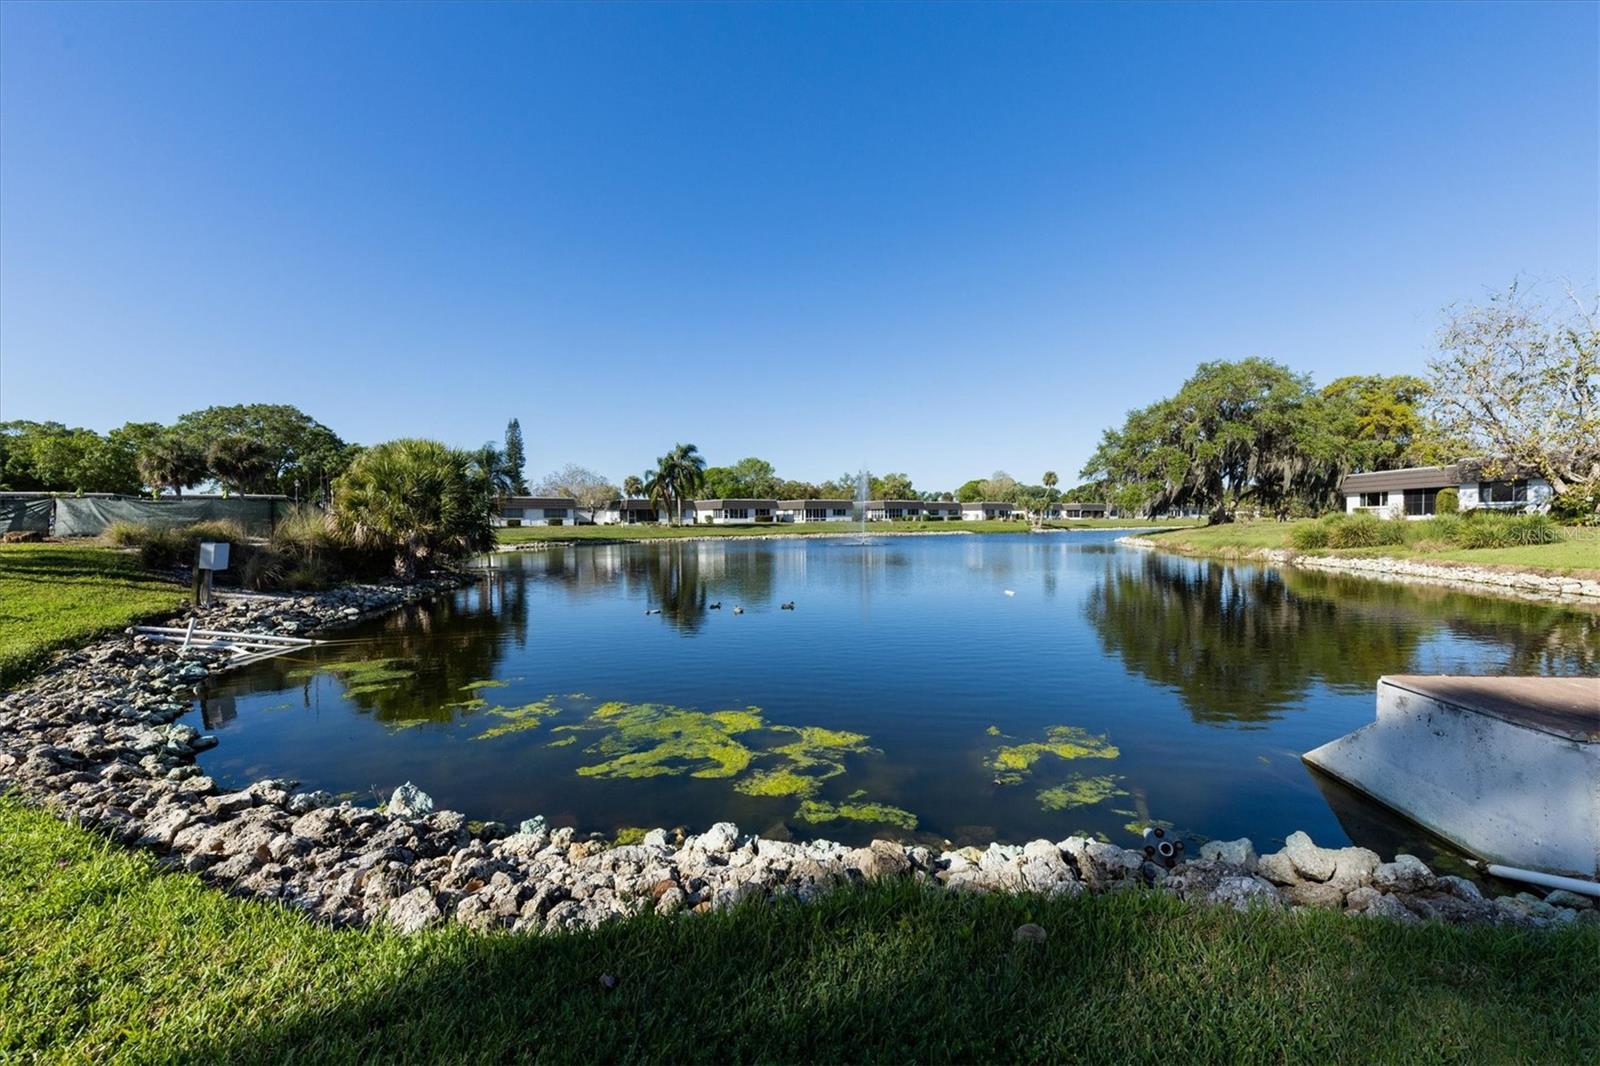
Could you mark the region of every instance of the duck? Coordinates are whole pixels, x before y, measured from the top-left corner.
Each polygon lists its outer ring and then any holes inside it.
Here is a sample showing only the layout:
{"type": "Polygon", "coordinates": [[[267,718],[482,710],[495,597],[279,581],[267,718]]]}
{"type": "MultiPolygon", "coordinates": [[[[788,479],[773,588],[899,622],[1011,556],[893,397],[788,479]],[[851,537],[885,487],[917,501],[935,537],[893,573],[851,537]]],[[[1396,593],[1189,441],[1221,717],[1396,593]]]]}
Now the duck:
{"type": "Polygon", "coordinates": [[[736,615],[744,613],[744,609],[740,606],[735,606],[731,612],[736,615]]]}
{"type": "Polygon", "coordinates": [[[652,609],[648,609],[644,612],[646,616],[653,615],[657,615],[662,613],[661,608],[656,608],[652,609]]]}
{"type": "Polygon", "coordinates": [[[780,604],[780,610],[787,610],[791,611],[795,609],[795,604],[793,600],[780,604]]]}
{"type": "Polygon", "coordinates": [[[707,610],[717,610],[721,609],[722,605],[720,601],[715,602],[707,605],[707,610]]]}

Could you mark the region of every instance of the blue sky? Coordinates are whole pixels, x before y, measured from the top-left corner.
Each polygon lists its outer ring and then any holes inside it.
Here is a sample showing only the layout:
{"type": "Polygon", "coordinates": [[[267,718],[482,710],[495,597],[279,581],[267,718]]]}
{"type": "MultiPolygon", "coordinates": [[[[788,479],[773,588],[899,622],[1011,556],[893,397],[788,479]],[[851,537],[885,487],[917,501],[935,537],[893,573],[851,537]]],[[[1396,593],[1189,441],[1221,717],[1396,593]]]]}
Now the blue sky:
{"type": "Polygon", "coordinates": [[[1316,376],[1421,370],[1444,305],[1523,278],[1595,282],[1597,251],[1598,8],[1591,4],[888,6],[43,5],[0,6],[0,418],[54,419],[101,429],[226,402],[293,402],[354,441],[418,434],[474,445],[521,417],[534,473],[573,461],[621,479],[679,440],[695,441],[714,463],[760,454],[786,476],[819,480],[865,464],[941,489],[1001,467],[1030,482],[1052,467],[1069,483],[1106,424],[1172,390],[1199,360],[1266,355],[1316,376]]]}

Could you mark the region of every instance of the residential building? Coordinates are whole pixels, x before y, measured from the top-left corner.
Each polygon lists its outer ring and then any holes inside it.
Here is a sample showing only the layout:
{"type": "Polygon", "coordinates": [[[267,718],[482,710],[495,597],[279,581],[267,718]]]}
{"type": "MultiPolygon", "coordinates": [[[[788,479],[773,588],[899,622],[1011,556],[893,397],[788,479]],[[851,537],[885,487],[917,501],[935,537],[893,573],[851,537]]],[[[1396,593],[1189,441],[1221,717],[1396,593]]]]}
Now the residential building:
{"type": "Polygon", "coordinates": [[[729,525],[773,523],[776,519],[778,501],[771,499],[715,499],[694,501],[692,511],[685,514],[685,518],[701,524],[729,525]]]}
{"type": "Polygon", "coordinates": [[[607,525],[614,524],[651,524],[668,522],[671,516],[668,510],[644,499],[612,500],[596,510],[594,518],[595,524],[607,525]]]}
{"type": "Polygon", "coordinates": [[[1437,495],[1442,488],[1457,489],[1459,510],[1543,511],[1548,509],[1552,495],[1551,486],[1543,479],[1517,470],[1492,478],[1487,475],[1484,461],[1464,460],[1447,466],[1418,467],[1346,475],[1341,485],[1346,511],[1376,514],[1382,517],[1426,518],[1437,513],[1437,495]]]}
{"type": "Polygon", "coordinates": [[[850,521],[854,516],[854,501],[847,499],[807,499],[799,500],[778,501],[776,515],[778,522],[794,522],[799,523],[833,521],[850,521]]]}
{"type": "Polygon", "coordinates": [[[578,523],[577,502],[572,498],[555,498],[510,496],[499,499],[497,511],[492,520],[494,525],[500,527],[573,525],[578,523]]]}
{"type": "Polygon", "coordinates": [[[973,501],[960,504],[962,520],[979,520],[1008,519],[1014,517],[1015,509],[1011,503],[989,501],[973,501]]]}
{"type": "Polygon", "coordinates": [[[1052,513],[1050,517],[1068,519],[1102,518],[1111,516],[1108,506],[1103,503],[1086,503],[1062,502],[1052,506],[1052,513]]]}

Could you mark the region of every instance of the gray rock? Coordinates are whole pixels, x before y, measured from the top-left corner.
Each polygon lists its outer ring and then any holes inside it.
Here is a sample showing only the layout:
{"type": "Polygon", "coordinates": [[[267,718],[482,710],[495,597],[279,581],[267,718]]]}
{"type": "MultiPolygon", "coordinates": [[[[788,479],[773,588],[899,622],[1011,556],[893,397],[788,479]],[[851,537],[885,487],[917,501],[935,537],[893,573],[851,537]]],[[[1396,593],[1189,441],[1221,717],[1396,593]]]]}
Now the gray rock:
{"type": "Polygon", "coordinates": [[[1382,898],[1382,893],[1370,886],[1359,886],[1347,893],[1345,900],[1347,914],[1363,913],[1375,900],[1382,898]]]}
{"type": "Polygon", "coordinates": [[[520,822],[517,832],[520,834],[536,836],[541,835],[548,836],[548,827],[544,816],[534,816],[520,822]]]}
{"type": "Polygon", "coordinates": [[[1356,847],[1349,847],[1336,850],[1336,867],[1329,881],[1347,892],[1356,887],[1370,883],[1374,871],[1380,863],[1380,858],[1376,853],[1364,848],[1356,847]]]}
{"type": "Polygon", "coordinates": [[[1026,923],[1016,928],[1013,935],[1014,943],[1043,943],[1048,939],[1048,933],[1040,926],[1033,923],[1026,923]]]}
{"type": "Polygon", "coordinates": [[[1371,899],[1359,913],[1368,917],[1389,919],[1412,925],[1421,924],[1422,919],[1405,906],[1401,901],[1392,895],[1379,894],[1371,899]]]}
{"type": "Polygon", "coordinates": [[[711,854],[726,854],[732,849],[738,837],[738,827],[732,822],[718,822],[704,833],[689,838],[685,842],[685,848],[692,848],[711,854]]]}
{"type": "Polygon", "coordinates": [[[432,813],[435,807],[433,799],[414,784],[408,781],[394,789],[386,808],[386,813],[392,816],[404,818],[422,817],[432,813]]]}
{"type": "Polygon", "coordinates": [[[1335,850],[1318,847],[1305,832],[1297,831],[1286,837],[1283,853],[1287,855],[1296,872],[1305,878],[1320,882],[1326,882],[1333,876],[1337,866],[1338,854],[1335,850]]]}
{"type": "Polygon", "coordinates": [[[409,934],[420,930],[441,920],[443,916],[430,890],[425,887],[418,887],[393,900],[385,913],[385,919],[390,926],[399,932],[409,934]]]}
{"type": "Polygon", "coordinates": [[[1278,891],[1270,882],[1255,876],[1224,877],[1208,897],[1208,902],[1231,907],[1241,911],[1257,906],[1276,908],[1283,904],[1278,891]]]}
{"type": "Polygon", "coordinates": [[[1416,892],[1433,886],[1434,879],[1430,870],[1421,860],[1411,854],[1397,854],[1393,862],[1378,865],[1373,872],[1372,881],[1374,886],[1386,892],[1416,892]]]}
{"type": "Polygon", "coordinates": [[[1562,889],[1556,889],[1547,894],[1544,899],[1546,903],[1553,906],[1575,910],[1588,910],[1596,906],[1595,901],[1592,897],[1583,895],[1562,889]]]}
{"type": "Polygon", "coordinates": [[[1345,892],[1336,884],[1304,881],[1287,887],[1285,894],[1291,903],[1300,906],[1307,906],[1331,909],[1343,908],[1345,904],[1345,892]]]}
{"type": "Polygon", "coordinates": [[[1250,838],[1241,838],[1231,841],[1208,841],[1201,845],[1200,858],[1215,860],[1241,867],[1249,872],[1257,872],[1259,858],[1250,838]]]}
{"type": "Polygon", "coordinates": [[[851,867],[858,869],[867,880],[901,877],[911,873],[911,864],[903,846],[887,840],[874,840],[865,848],[856,849],[847,861],[851,867]]]}

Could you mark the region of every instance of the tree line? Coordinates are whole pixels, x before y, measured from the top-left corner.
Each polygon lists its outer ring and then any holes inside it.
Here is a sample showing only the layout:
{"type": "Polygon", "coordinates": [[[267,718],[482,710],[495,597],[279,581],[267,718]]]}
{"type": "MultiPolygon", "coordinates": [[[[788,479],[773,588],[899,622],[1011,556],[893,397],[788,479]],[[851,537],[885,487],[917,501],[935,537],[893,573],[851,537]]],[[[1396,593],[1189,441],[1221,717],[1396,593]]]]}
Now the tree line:
{"type": "Polygon", "coordinates": [[[1563,510],[1593,515],[1600,503],[1600,307],[1570,290],[1558,306],[1543,305],[1515,285],[1483,302],[1449,308],[1426,379],[1408,375],[1345,376],[1317,389],[1310,376],[1263,357],[1201,363],[1175,394],[1129,413],[1121,425],[1107,430],[1080,475],[1126,512],[1200,511],[1224,521],[1244,506],[1276,514],[1313,513],[1339,505],[1341,479],[1351,473],[1479,459],[1488,478],[1538,476],[1549,482],[1563,510]]]}

